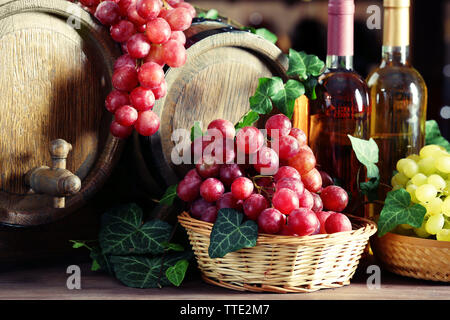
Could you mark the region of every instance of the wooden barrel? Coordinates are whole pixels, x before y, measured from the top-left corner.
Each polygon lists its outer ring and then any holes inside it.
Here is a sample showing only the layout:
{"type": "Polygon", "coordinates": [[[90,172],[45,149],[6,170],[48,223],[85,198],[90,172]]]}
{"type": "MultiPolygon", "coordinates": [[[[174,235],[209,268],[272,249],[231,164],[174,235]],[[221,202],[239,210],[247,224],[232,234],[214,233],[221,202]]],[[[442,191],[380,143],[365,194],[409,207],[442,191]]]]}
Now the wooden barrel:
{"type": "Polygon", "coordinates": [[[61,218],[81,208],[102,186],[118,159],[124,143],[109,134],[110,114],[104,109],[104,99],[111,89],[111,80],[114,59],[120,55],[119,47],[110,39],[109,32],[80,7],[66,0],[0,0],[0,83],[0,224],[25,226],[45,224],[61,218]],[[62,177],[70,173],[76,175],[81,183],[81,187],[77,193],[66,196],[59,209],[54,205],[55,194],[48,194],[49,187],[30,188],[26,178],[33,168],[45,166],[53,168],[46,171],[51,176],[49,181],[60,185],[61,180],[52,180],[60,162],[58,150],[53,149],[53,157],[49,149],[54,139],[63,139],[69,143],[67,161],[64,161],[66,171],[57,176],[62,177]]]}
{"type": "Polygon", "coordinates": [[[171,152],[175,145],[172,139],[172,132],[177,129],[185,129],[190,130],[195,121],[201,121],[204,131],[211,120],[222,118],[235,123],[249,110],[249,99],[254,93],[258,84],[258,78],[277,76],[285,79],[287,60],[278,47],[259,36],[239,29],[220,21],[199,20],[194,22],[191,28],[186,31],[187,41],[187,62],[182,68],[168,69],[166,73],[166,80],[168,88],[167,95],[155,104],[154,110],[161,118],[161,127],[157,134],[151,137],[134,137],[137,161],[137,165],[149,191],[160,196],[166,187],[177,183],[186,171],[186,167],[174,165],[171,160],[171,152]]]}

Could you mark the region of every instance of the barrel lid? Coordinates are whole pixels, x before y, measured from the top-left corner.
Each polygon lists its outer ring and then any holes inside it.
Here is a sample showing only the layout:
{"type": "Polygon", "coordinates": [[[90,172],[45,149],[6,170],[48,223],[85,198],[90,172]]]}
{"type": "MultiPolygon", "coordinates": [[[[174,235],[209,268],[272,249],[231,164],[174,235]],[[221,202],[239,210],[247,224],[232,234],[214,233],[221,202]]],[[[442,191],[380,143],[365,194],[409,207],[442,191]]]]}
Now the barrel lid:
{"type": "Polygon", "coordinates": [[[2,68],[0,75],[0,145],[0,223],[15,225],[35,225],[57,220],[81,207],[98,189],[109,174],[124,144],[111,136],[108,129],[111,117],[104,109],[104,100],[111,88],[111,78],[114,58],[120,55],[120,50],[110,39],[107,29],[103,27],[78,5],[64,0],[0,0],[0,64],[2,68]],[[25,174],[34,167],[50,166],[52,162],[49,150],[50,141],[60,138],[67,141],[74,146],[67,159],[67,169],[79,176],[83,182],[79,194],[66,198],[66,209],[53,209],[50,196],[34,194],[25,184],[25,174]]]}

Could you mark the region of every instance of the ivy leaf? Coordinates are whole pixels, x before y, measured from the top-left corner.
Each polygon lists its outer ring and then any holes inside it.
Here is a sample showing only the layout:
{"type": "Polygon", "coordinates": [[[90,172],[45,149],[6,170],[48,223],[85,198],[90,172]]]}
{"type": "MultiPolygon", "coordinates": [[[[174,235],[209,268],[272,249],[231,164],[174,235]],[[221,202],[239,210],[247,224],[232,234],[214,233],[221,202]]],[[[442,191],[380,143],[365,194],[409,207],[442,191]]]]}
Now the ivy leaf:
{"type": "Polygon", "coordinates": [[[169,267],[166,271],[166,276],[169,281],[174,285],[178,287],[182,282],[184,279],[187,270],[189,265],[189,263],[186,259],[182,259],[177,262],[174,266],[169,267]]]}
{"type": "Polygon", "coordinates": [[[438,124],[435,120],[427,120],[426,123],[425,144],[428,145],[435,144],[443,147],[448,151],[446,152],[450,152],[450,142],[445,139],[441,134],[438,124]]]}
{"type": "Polygon", "coordinates": [[[199,137],[203,136],[203,132],[201,126],[200,127],[200,122],[196,121],[195,120],[194,125],[191,129],[191,134],[190,139],[191,137],[191,142],[194,142],[195,139],[199,137]]]}
{"type": "Polygon", "coordinates": [[[137,254],[146,254],[148,253],[155,254],[161,253],[165,250],[161,243],[168,240],[170,236],[172,228],[168,223],[155,219],[142,224],[143,214],[142,209],[135,204],[128,205],[119,207],[111,210],[103,216],[101,229],[99,235],[99,241],[103,254],[119,255],[123,255],[132,253],[137,254]]]}
{"type": "Polygon", "coordinates": [[[208,251],[210,258],[220,258],[226,255],[227,253],[236,251],[243,248],[252,247],[256,245],[258,234],[258,226],[253,220],[247,220],[246,222],[242,223],[244,216],[243,214],[233,209],[220,209],[218,215],[217,219],[212,229],[208,251]]]}
{"type": "Polygon", "coordinates": [[[306,79],[307,77],[307,67],[305,61],[307,54],[304,52],[299,52],[293,49],[289,49],[289,67],[287,71],[287,75],[292,76],[297,76],[301,79],[306,79]]]}
{"type": "Polygon", "coordinates": [[[296,80],[291,79],[284,85],[284,89],[278,91],[278,93],[274,95],[272,99],[273,103],[278,109],[278,110],[284,114],[289,118],[292,118],[293,113],[295,104],[295,100],[299,97],[304,94],[305,90],[303,84],[296,80]]]}
{"type": "Polygon", "coordinates": [[[309,77],[308,79],[303,82],[305,89],[305,95],[311,100],[315,100],[317,97],[315,90],[316,86],[318,82],[317,78],[313,77],[309,77]]]}
{"type": "Polygon", "coordinates": [[[167,269],[175,265],[180,260],[186,259],[187,260],[192,257],[192,252],[185,252],[181,253],[174,253],[163,257],[161,256],[150,258],[143,256],[112,256],[111,260],[114,267],[114,271],[117,279],[129,287],[140,288],[156,288],[162,286],[166,286],[171,283],[167,277],[166,274],[167,269]]]}
{"type": "Polygon", "coordinates": [[[207,19],[211,19],[214,20],[218,18],[219,14],[217,10],[215,9],[211,9],[205,14],[205,18],[207,19]]]}
{"type": "Polygon", "coordinates": [[[235,125],[235,129],[237,130],[243,128],[243,127],[252,126],[255,122],[259,120],[259,116],[258,113],[252,110],[250,110],[250,111],[246,113],[242,119],[235,125]]]}
{"type": "Polygon", "coordinates": [[[259,114],[267,114],[271,112],[273,108],[271,98],[278,93],[278,91],[283,89],[283,82],[281,78],[277,77],[271,78],[260,78],[258,86],[254,95],[250,99],[250,108],[259,114]]]}
{"type": "Polygon", "coordinates": [[[112,275],[114,274],[113,267],[111,264],[110,257],[102,253],[100,248],[98,247],[94,247],[91,251],[90,256],[93,261],[91,268],[92,271],[102,270],[112,275]],[[97,264],[99,268],[96,270],[92,269],[96,267],[97,267],[97,264]]]}
{"type": "Polygon", "coordinates": [[[265,28],[258,28],[260,29],[256,29],[253,33],[254,33],[273,43],[274,45],[278,40],[278,39],[276,35],[267,29],[265,28]]]}
{"type": "Polygon", "coordinates": [[[380,237],[392,230],[399,224],[408,224],[411,226],[418,228],[422,225],[423,220],[426,213],[426,208],[418,204],[412,204],[410,194],[404,189],[399,189],[397,190],[388,192],[386,200],[378,221],[378,236],[380,237]]]}
{"type": "Polygon", "coordinates": [[[167,241],[163,242],[162,241],[162,245],[165,249],[170,250],[181,252],[185,250],[184,249],[180,244],[170,243],[167,241]]]}
{"type": "Polygon", "coordinates": [[[177,196],[177,192],[176,192],[178,184],[177,186],[177,184],[169,186],[166,190],[165,193],[162,197],[159,203],[165,205],[169,206],[173,205],[173,203],[177,196]]]}
{"type": "Polygon", "coordinates": [[[314,55],[307,55],[305,59],[305,63],[307,71],[307,75],[311,75],[315,77],[319,76],[322,72],[325,66],[324,62],[314,55]]]}
{"type": "Polygon", "coordinates": [[[97,261],[98,260],[93,260],[91,267],[91,271],[96,271],[101,270],[101,266],[100,265],[97,261]]]}
{"type": "Polygon", "coordinates": [[[79,248],[84,247],[87,245],[84,242],[72,241],[73,243],[72,248],[79,248]]]}

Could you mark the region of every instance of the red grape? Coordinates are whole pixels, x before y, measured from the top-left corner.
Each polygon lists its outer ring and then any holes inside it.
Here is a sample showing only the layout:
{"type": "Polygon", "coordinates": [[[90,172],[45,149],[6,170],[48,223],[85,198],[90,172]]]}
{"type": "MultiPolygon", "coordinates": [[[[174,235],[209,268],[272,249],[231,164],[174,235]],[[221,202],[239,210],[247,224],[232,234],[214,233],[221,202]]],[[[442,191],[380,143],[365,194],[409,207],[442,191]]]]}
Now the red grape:
{"type": "Polygon", "coordinates": [[[197,181],[202,182],[203,180],[201,176],[198,173],[196,169],[190,169],[186,175],[185,174],[184,180],[191,181],[197,181]]]}
{"type": "Polygon", "coordinates": [[[287,215],[288,215],[295,209],[299,208],[299,200],[297,194],[293,191],[289,189],[285,188],[284,188],[277,190],[273,196],[272,200],[272,204],[274,208],[278,209],[281,212],[287,215]]]}
{"type": "Polygon", "coordinates": [[[216,129],[219,130],[224,138],[234,139],[236,131],[235,130],[234,126],[230,121],[222,119],[216,119],[209,123],[208,127],[207,128],[208,130],[212,129],[216,129]]]}
{"type": "Polygon", "coordinates": [[[127,16],[129,6],[136,3],[136,0],[120,0],[118,3],[118,5],[120,9],[121,16],[127,16]]]}
{"type": "Polygon", "coordinates": [[[135,108],[139,111],[144,111],[151,110],[153,107],[155,102],[155,98],[152,90],[141,87],[136,87],[130,94],[130,98],[131,102],[135,108]]]}
{"type": "Polygon", "coordinates": [[[118,23],[120,19],[120,9],[117,3],[116,3],[112,1],[102,1],[97,7],[95,12],[95,16],[103,25],[108,26],[118,23]]]}
{"type": "Polygon", "coordinates": [[[153,20],[153,19],[157,18],[160,12],[161,8],[161,4],[159,0],[137,0],[136,5],[136,9],[138,14],[147,21],[153,20]]]}
{"type": "Polygon", "coordinates": [[[311,192],[318,192],[321,190],[322,186],[322,180],[319,171],[315,168],[310,171],[302,176],[302,181],[306,189],[310,191],[311,192]]]}
{"type": "Polygon", "coordinates": [[[299,198],[299,206],[302,208],[312,209],[314,206],[315,202],[313,197],[311,193],[306,189],[305,189],[303,193],[299,198]]]}
{"type": "Polygon", "coordinates": [[[192,202],[190,209],[191,216],[192,216],[195,218],[200,219],[203,212],[210,207],[214,206],[214,204],[210,203],[201,198],[200,198],[192,202]]]}
{"type": "Polygon", "coordinates": [[[211,223],[213,223],[216,221],[218,213],[218,211],[216,207],[212,206],[213,207],[208,207],[202,214],[200,219],[203,221],[211,223]]]}
{"type": "Polygon", "coordinates": [[[197,171],[202,178],[218,177],[220,168],[220,164],[215,163],[213,158],[211,157],[204,157],[196,166],[197,171]]]}
{"type": "Polygon", "coordinates": [[[256,153],[256,163],[254,164],[254,168],[263,175],[271,175],[275,174],[278,170],[279,166],[279,159],[277,153],[272,149],[264,146],[256,153]]]}
{"type": "Polygon", "coordinates": [[[169,5],[173,7],[174,6],[179,3],[185,1],[183,0],[166,0],[166,1],[169,5]]]}
{"type": "Polygon", "coordinates": [[[277,137],[284,136],[288,135],[291,130],[292,126],[292,124],[288,117],[282,114],[277,114],[275,115],[270,117],[266,122],[265,127],[267,131],[267,135],[270,137],[277,137]]]}
{"type": "Polygon", "coordinates": [[[220,180],[223,182],[226,187],[231,186],[231,185],[237,178],[245,176],[243,171],[238,164],[223,164],[220,168],[219,177],[220,175],[220,180]]]}
{"type": "Polygon", "coordinates": [[[259,231],[263,233],[274,234],[278,233],[283,227],[285,220],[283,214],[278,210],[274,208],[267,208],[261,212],[258,218],[258,223],[259,231]]]}
{"type": "Polygon", "coordinates": [[[158,64],[162,67],[163,67],[165,63],[164,60],[164,49],[162,45],[153,45],[152,43],[149,54],[144,58],[144,62],[153,62],[158,64]]]}
{"type": "Polygon", "coordinates": [[[216,206],[217,210],[219,210],[225,208],[238,209],[238,200],[234,199],[231,192],[226,192],[228,193],[224,193],[216,202],[216,206]]]}
{"type": "Polygon", "coordinates": [[[278,171],[274,176],[274,181],[277,182],[282,179],[285,178],[293,178],[297,179],[301,181],[301,177],[297,170],[295,168],[288,166],[281,166],[278,171]]]}
{"type": "Polygon", "coordinates": [[[249,179],[245,177],[238,177],[231,185],[231,191],[234,198],[238,200],[244,200],[248,198],[253,193],[254,187],[253,182],[249,179]]]}
{"type": "Polygon", "coordinates": [[[120,91],[116,90],[114,90],[110,92],[106,98],[105,102],[105,106],[108,111],[112,113],[116,113],[114,112],[121,106],[130,104],[130,102],[129,95],[125,92],[120,91]]]}
{"type": "Polygon", "coordinates": [[[259,194],[252,194],[250,197],[245,200],[243,205],[244,213],[247,217],[248,218],[252,220],[257,220],[259,215],[264,209],[268,208],[268,203],[266,199],[263,195],[259,194]]]}
{"type": "Polygon", "coordinates": [[[303,146],[296,155],[288,159],[288,164],[296,169],[302,176],[312,170],[316,165],[316,159],[313,153],[309,147],[303,146]]]}
{"type": "Polygon", "coordinates": [[[166,64],[171,67],[175,68],[183,66],[185,64],[187,57],[186,50],[184,46],[184,45],[177,41],[173,40],[170,40],[163,44],[163,57],[166,64]]]}
{"type": "Polygon", "coordinates": [[[200,187],[200,194],[206,201],[211,202],[217,201],[223,195],[225,190],[224,186],[221,181],[215,178],[209,178],[202,182],[202,183],[200,187]]]}
{"type": "Polygon", "coordinates": [[[100,3],[100,0],[80,0],[80,3],[84,5],[85,6],[89,7],[96,6],[100,3]]]}
{"type": "Polygon", "coordinates": [[[293,232],[290,228],[288,224],[284,224],[281,229],[279,233],[280,235],[289,236],[299,236],[293,232]]]}
{"type": "Polygon", "coordinates": [[[281,190],[279,189],[285,188],[289,189],[295,192],[299,198],[303,195],[305,189],[304,188],[303,183],[299,180],[295,178],[283,178],[276,183],[276,190],[281,190]]]}
{"type": "Polygon", "coordinates": [[[236,136],[236,143],[238,150],[247,154],[253,154],[257,152],[261,149],[264,144],[264,136],[261,131],[254,127],[247,126],[239,130],[236,136]]]}
{"type": "Polygon", "coordinates": [[[138,33],[130,37],[128,41],[127,42],[127,47],[129,55],[134,58],[138,59],[146,57],[149,53],[151,44],[147,37],[144,34],[138,33]]]}
{"type": "Polygon", "coordinates": [[[352,226],[350,221],[347,216],[341,213],[333,213],[326,219],[325,224],[325,229],[328,234],[330,234],[338,232],[350,231],[352,230],[352,226]]]}
{"type": "Polygon", "coordinates": [[[307,138],[305,133],[300,129],[296,128],[292,128],[289,134],[291,136],[297,139],[298,142],[300,147],[305,146],[306,146],[307,142],[307,138]]]}
{"type": "Polygon", "coordinates": [[[334,182],[330,175],[323,171],[318,170],[321,176],[322,180],[322,187],[326,187],[332,185],[334,185],[334,182]]]}
{"type": "Polygon", "coordinates": [[[139,70],[138,74],[138,78],[141,85],[147,88],[152,89],[158,87],[164,80],[164,72],[161,66],[156,63],[152,62],[147,62],[142,65],[139,70]]]}
{"type": "Polygon", "coordinates": [[[110,131],[113,136],[119,138],[124,139],[130,136],[133,130],[133,127],[129,127],[120,125],[120,124],[115,121],[112,121],[110,127],[110,131]]]}
{"type": "Polygon", "coordinates": [[[180,7],[169,11],[166,15],[166,19],[170,26],[173,31],[184,31],[188,29],[191,25],[193,17],[189,9],[181,7],[180,7]]]}
{"type": "Polygon", "coordinates": [[[194,7],[190,4],[186,2],[181,1],[181,2],[173,6],[176,8],[178,8],[182,7],[187,9],[192,17],[193,19],[196,15],[196,11],[194,7]]]}
{"type": "Polygon", "coordinates": [[[211,153],[214,157],[215,158],[217,163],[221,163],[221,164],[225,163],[230,164],[228,163],[233,163],[234,160],[236,155],[234,145],[234,140],[230,139],[214,139],[216,140],[205,149],[205,152],[208,152],[210,148],[212,148],[212,152],[211,153]]]}
{"type": "Polygon", "coordinates": [[[195,158],[199,159],[205,155],[205,149],[213,142],[213,138],[210,136],[206,135],[204,136],[198,137],[192,142],[191,147],[192,152],[195,158]]]}
{"type": "Polygon", "coordinates": [[[327,233],[325,227],[325,222],[330,215],[334,213],[330,211],[320,211],[315,213],[320,223],[320,228],[319,233],[321,234],[325,234],[327,233]]]}
{"type": "Polygon", "coordinates": [[[274,139],[273,143],[271,145],[273,148],[278,147],[279,152],[278,152],[280,159],[287,160],[292,157],[296,155],[299,151],[300,150],[300,146],[297,140],[293,137],[288,135],[289,136],[282,136],[277,139],[274,139]]]}
{"type": "Polygon", "coordinates": [[[136,59],[132,58],[129,54],[124,54],[117,59],[114,64],[114,70],[116,70],[120,68],[125,66],[129,66],[135,68],[136,66],[136,59]]]}
{"type": "Polygon", "coordinates": [[[136,33],[136,29],[133,23],[130,22],[126,20],[121,20],[116,24],[111,27],[110,33],[113,40],[117,42],[126,42],[130,37],[136,33]]]}
{"type": "Polygon", "coordinates": [[[129,5],[127,11],[127,16],[128,20],[137,26],[140,26],[145,24],[146,22],[146,20],[139,15],[136,8],[136,3],[135,1],[129,5]]]}
{"type": "Polygon", "coordinates": [[[323,207],[323,203],[322,200],[319,195],[315,193],[311,193],[312,196],[314,200],[314,204],[311,210],[317,213],[318,212],[322,211],[323,207]]]}
{"type": "Polygon", "coordinates": [[[170,8],[170,10],[163,7],[160,12],[159,17],[160,17],[167,20],[167,16],[168,14],[171,10],[170,8]]]}
{"type": "Polygon", "coordinates": [[[167,85],[165,80],[163,80],[159,86],[155,88],[152,89],[152,90],[154,94],[155,99],[158,100],[165,96],[167,92],[167,85]]]}
{"type": "Polygon", "coordinates": [[[200,191],[200,189],[201,181],[193,180],[188,180],[184,179],[178,184],[177,189],[177,194],[180,199],[186,202],[191,202],[198,198],[200,191]]]}
{"type": "Polygon", "coordinates": [[[291,212],[288,218],[288,225],[291,230],[296,234],[300,236],[305,236],[313,234],[316,230],[319,227],[320,223],[315,213],[311,210],[304,208],[300,208],[291,212]]]}
{"type": "Polygon", "coordinates": [[[186,44],[186,37],[184,33],[185,32],[179,31],[172,31],[171,35],[169,39],[170,40],[174,40],[184,45],[186,44]]]}
{"type": "Polygon", "coordinates": [[[131,92],[138,84],[138,75],[135,68],[134,68],[130,66],[124,66],[114,71],[112,78],[112,83],[114,88],[118,90],[131,92]]]}
{"type": "Polygon", "coordinates": [[[115,115],[115,119],[120,125],[127,126],[132,126],[136,121],[138,117],[138,113],[136,109],[129,105],[125,105],[116,110],[115,115]]]}
{"type": "Polygon", "coordinates": [[[135,128],[140,135],[144,136],[150,136],[157,132],[159,128],[160,124],[160,120],[157,114],[150,110],[146,111],[144,111],[139,113],[138,118],[135,124],[135,128]]]}
{"type": "Polygon", "coordinates": [[[162,18],[157,18],[155,19],[147,22],[146,27],[146,34],[148,38],[152,43],[157,44],[161,44],[167,42],[171,36],[171,30],[170,26],[167,22],[167,21],[162,18]]]}
{"type": "Polygon", "coordinates": [[[348,203],[349,198],[347,192],[342,188],[338,186],[329,186],[323,189],[320,195],[321,199],[322,199],[324,208],[328,210],[338,212],[342,212],[346,207],[348,203]]]}

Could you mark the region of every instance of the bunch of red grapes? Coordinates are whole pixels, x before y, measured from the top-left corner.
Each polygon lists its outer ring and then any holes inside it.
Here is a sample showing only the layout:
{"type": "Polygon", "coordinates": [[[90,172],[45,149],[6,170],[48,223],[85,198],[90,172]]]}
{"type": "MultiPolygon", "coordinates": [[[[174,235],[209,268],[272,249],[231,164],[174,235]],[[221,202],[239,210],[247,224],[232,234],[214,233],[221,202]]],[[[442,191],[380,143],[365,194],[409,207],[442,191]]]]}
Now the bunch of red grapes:
{"type": "Polygon", "coordinates": [[[133,131],[134,127],[139,134],[149,137],[158,131],[160,124],[160,119],[152,110],[156,100],[164,97],[167,91],[163,68],[166,65],[173,68],[182,67],[186,61],[185,36],[184,31],[190,27],[196,12],[192,5],[181,0],[115,0],[111,1],[91,0],[80,0],[81,4],[85,6],[103,25],[110,27],[110,33],[113,40],[121,44],[123,55],[116,60],[112,80],[113,90],[107,97],[105,103],[106,109],[114,114],[115,118],[110,127],[111,134],[119,138],[127,138],[133,131]]]}
{"type": "Polygon", "coordinates": [[[316,159],[312,151],[307,145],[307,137],[301,129],[293,128],[290,119],[281,113],[269,118],[266,123],[267,143],[263,132],[255,127],[245,127],[236,132],[232,122],[220,119],[210,122],[206,135],[196,139],[191,146],[194,157],[202,155],[196,165],[195,169],[191,169],[178,185],[177,194],[182,200],[190,203],[190,213],[192,217],[208,222],[214,223],[221,208],[231,208],[244,213],[246,218],[256,221],[261,233],[300,236],[340,232],[352,230],[352,225],[347,216],[341,213],[348,204],[348,194],[344,189],[333,184],[332,178],[326,173],[316,169],[316,159]],[[211,155],[204,153],[208,146],[220,142],[220,147],[215,149],[221,151],[211,155]],[[223,137],[223,141],[216,141],[210,133],[215,130],[220,132],[223,137]],[[240,163],[240,153],[246,163],[240,163]]]}

